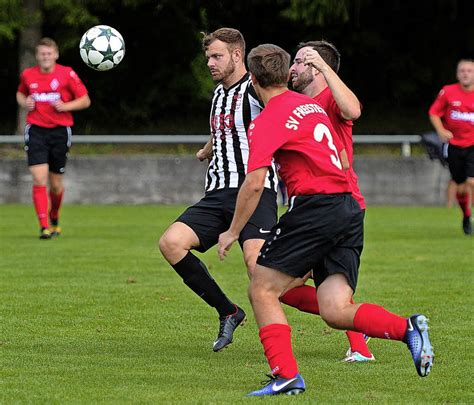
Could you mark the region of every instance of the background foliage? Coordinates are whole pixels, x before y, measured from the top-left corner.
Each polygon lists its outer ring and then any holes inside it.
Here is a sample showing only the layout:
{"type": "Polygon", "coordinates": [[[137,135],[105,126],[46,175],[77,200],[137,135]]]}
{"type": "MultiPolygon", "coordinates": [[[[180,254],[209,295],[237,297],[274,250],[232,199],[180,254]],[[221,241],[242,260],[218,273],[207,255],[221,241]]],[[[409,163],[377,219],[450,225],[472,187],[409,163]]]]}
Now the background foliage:
{"type": "Polygon", "coordinates": [[[53,37],[59,42],[61,52],[60,63],[73,66],[86,83],[93,101],[93,108],[76,115],[77,133],[207,133],[208,102],[213,85],[209,77],[200,45],[201,33],[227,25],[240,29],[246,38],[248,49],[265,42],[276,43],[292,53],[300,41],[324,38],[334,43],[343,55],[341,75],[358,95],[364,106],[364,113],[355,128],[355,133],[408,133],[430,129],[426,116],[427,108],[443,84],[455,81],[454,69],[458,58],[474,56],[474,3],[470,0],[421,0],[414,2],[391,0],[382,2],[373,0],[243,0],[239,1],[181,0],[104,0],[99,2],[91,0],[0,0],[0,46],[2,57],[0,68],[0,90],[4,96],[4,107],[0,112],[0,133],[14,132],[16,110],[15,93],[19,75],[20,33],[32,25],[32,18],[25,18],[24,9],[28,6],[37,8],[36,17],[40,19],[41,35],[53,37]],[[118,29],[125,38],[127,53],[121,65],[112,71],[104,73],[91,70],[82,63],[77,47],[80,37],[89,27],[99,23],[108,24],[118,29]]]}

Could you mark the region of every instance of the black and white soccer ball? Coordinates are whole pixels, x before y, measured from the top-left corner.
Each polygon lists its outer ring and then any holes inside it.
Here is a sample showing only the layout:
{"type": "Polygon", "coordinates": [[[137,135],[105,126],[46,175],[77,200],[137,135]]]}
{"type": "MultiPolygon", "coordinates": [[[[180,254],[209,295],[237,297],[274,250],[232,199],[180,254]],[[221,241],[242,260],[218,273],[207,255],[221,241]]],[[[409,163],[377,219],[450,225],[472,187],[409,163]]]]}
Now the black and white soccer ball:
{"type": "Polygon", "coordinates": [[[102,71],[106,71],[111,69],[118,65],[122,60],[125,54],[125,44],[122,35],[115,29],[106,25],[97,25],[85,32],[81,39],[79,46],[81,58],[90,67],[96,70],[102,71]]]}

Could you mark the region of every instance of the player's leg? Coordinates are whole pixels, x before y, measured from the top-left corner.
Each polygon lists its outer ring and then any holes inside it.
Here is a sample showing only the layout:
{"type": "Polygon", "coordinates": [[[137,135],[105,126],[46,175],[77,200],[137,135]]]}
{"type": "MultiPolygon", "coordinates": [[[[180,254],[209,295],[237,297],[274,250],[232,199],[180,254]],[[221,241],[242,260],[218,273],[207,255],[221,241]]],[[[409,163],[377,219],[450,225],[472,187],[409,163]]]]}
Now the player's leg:
{"type": "Polygon", "coordinates": [[[197,204],[187,209],[165,232],[159,240],[159,247],[164,257],[192,291],[210,306],[216,309],[219,315],[219,333],[213,345],[213,351],[219,351],[228,346],[233,341],[233,332],[238,325],[243,323],[245,319],[245,312],[231,301],[212,277],[204,263],[190,251],[194,249],[203,252],[207,250],[217,242],[218,235],[225,230],[225,225],[219,217],[219,198],[206,197],[197,204]]]}
{"type": "Polygon", "coordinates": [[[249,286],[249,296],[259,330],[260,339],[263,346],[265,355],[273,375],[264,387],[249,393],[249,396],[258,396],[282,394],[294,395],[305,391],[305,385],[303,378],[299,375],[297,363],[293,353],[291,341],[291,328],[288,323],[279,301],[279,297],[293,280],[292,276],[263,266],[257,265],[249,286]]]}
{"type": "Polygon", "coordinates": [[[49,230],[48,215],[48,198],[47,191],[48,169],[48,164],[39,164],[30,166],[28,167],[33,179],[33,185],[32,190],[33,202],[40,226],[40,239],[48,239],[52,236],[49,230]]]}
{"type": "Polygon", "coordinates": [[[448,163],[451,176],[457,185],[456,199],[463,214],[462,226],[464,234],[468,235],[472,234],[471,217],[470,190],[467,181],[468,175],[467,171],[472,169],[473,162],[470,160],[474,160],[473,151],[474,147],[468,148],[460,148],[449,144],[448,155],[448,163]]]}
{"type": "Polygon", "coordinates": [[[49,178],[50,190],[49,188],[50,207],[49,216],[51,228],[51,232],[52,236],[59,236],[61,233],[61,229],[59,225],[59,214],[62,203],[64,192],[64,188],[63,181],[64,175],[56,173],[49,172],[49,178]]]}
{"type": "Polygon", "coordinates": [[[50,203],[49,219],[50,218],[52,236],[59,236],[61,232],[61,228],[59,226],[59,214],[63,199],[64,193],[64,185],[63,180],[69,151],[71,146],[72,132],[71,128],[61,126],[51,130],[49,134],[50,151],[49,158],[49,181],[50,187],[49,191],[50,203]]]}
{"type": "Polygon", "coordinates": [[[472,235],[472,228],[471,209],[473,201],[472,200],[474,192],[474,145],[466,149],[465,163],[466,179],[465,186],[466,184],[466,195],[467,193],[466,203],[469,209],[470,210],[466,213],[470,215],[465,215],[463,221],[463,230],[466,235],[472,235]]]}
{"type": "Polygon", "coordinates": [[[32,176],[33,181],[32,190],[32,196],[33,202],[39,223],[40,227],[40,239],[50,239],[50,235],[48,219],[48,203],[47,186],[49,166],[48,165],[48,158],[49,150],[47,142],[47,129],[32,125],[26,125],[24,134],[25,148],[29,170],[32,176]]]}
{"type": "Polygon", "coordinates": [[[329,326],[338,329],[348,329],[357,331],[372,337],[402,341],[406,343],[412,355],[418,374],[423,377],[428,375],[432,366],[434,355],[432,347],[429,339],[427,318],[423,315],[414,315],[407,319],[390,312],[380,306],[372,304],[355,304],[351,303],[354,286],[349,285],[347,274],[331,274],[318,286],[318,298],[322,317],[329,326]]]}

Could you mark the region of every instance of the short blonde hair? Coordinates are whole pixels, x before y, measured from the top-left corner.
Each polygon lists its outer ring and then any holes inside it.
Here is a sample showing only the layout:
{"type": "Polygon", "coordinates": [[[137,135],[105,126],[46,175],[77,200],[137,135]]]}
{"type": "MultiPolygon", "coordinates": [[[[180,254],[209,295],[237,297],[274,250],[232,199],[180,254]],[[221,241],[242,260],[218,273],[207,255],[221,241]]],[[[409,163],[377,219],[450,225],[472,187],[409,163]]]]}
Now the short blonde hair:
{"type": "Polygon", "coordinates": [[[54,48],[58,53],[59,51],[58,46],[54,40],[48,37],[42,37],[38,42],[36,46],[36,51],[37,51],[39,46],[44,46],[54,48]]]}

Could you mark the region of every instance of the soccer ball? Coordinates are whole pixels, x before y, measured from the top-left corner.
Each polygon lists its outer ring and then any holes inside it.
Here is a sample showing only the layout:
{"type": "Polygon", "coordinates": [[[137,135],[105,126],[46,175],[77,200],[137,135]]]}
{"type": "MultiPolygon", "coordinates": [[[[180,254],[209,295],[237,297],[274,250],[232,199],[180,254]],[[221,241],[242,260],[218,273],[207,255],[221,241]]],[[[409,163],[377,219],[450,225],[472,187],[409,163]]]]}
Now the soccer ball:
{"type": "Polygon", "coordinates": [[[81,58],[88,66],[96,70],[105,71],[112,69],[120,63],[124,56],[125,52],[125,45],[122,35],[115,29],[106,25],[98,25],[89,29],[81,38],[79,46],[81,58]]]}

